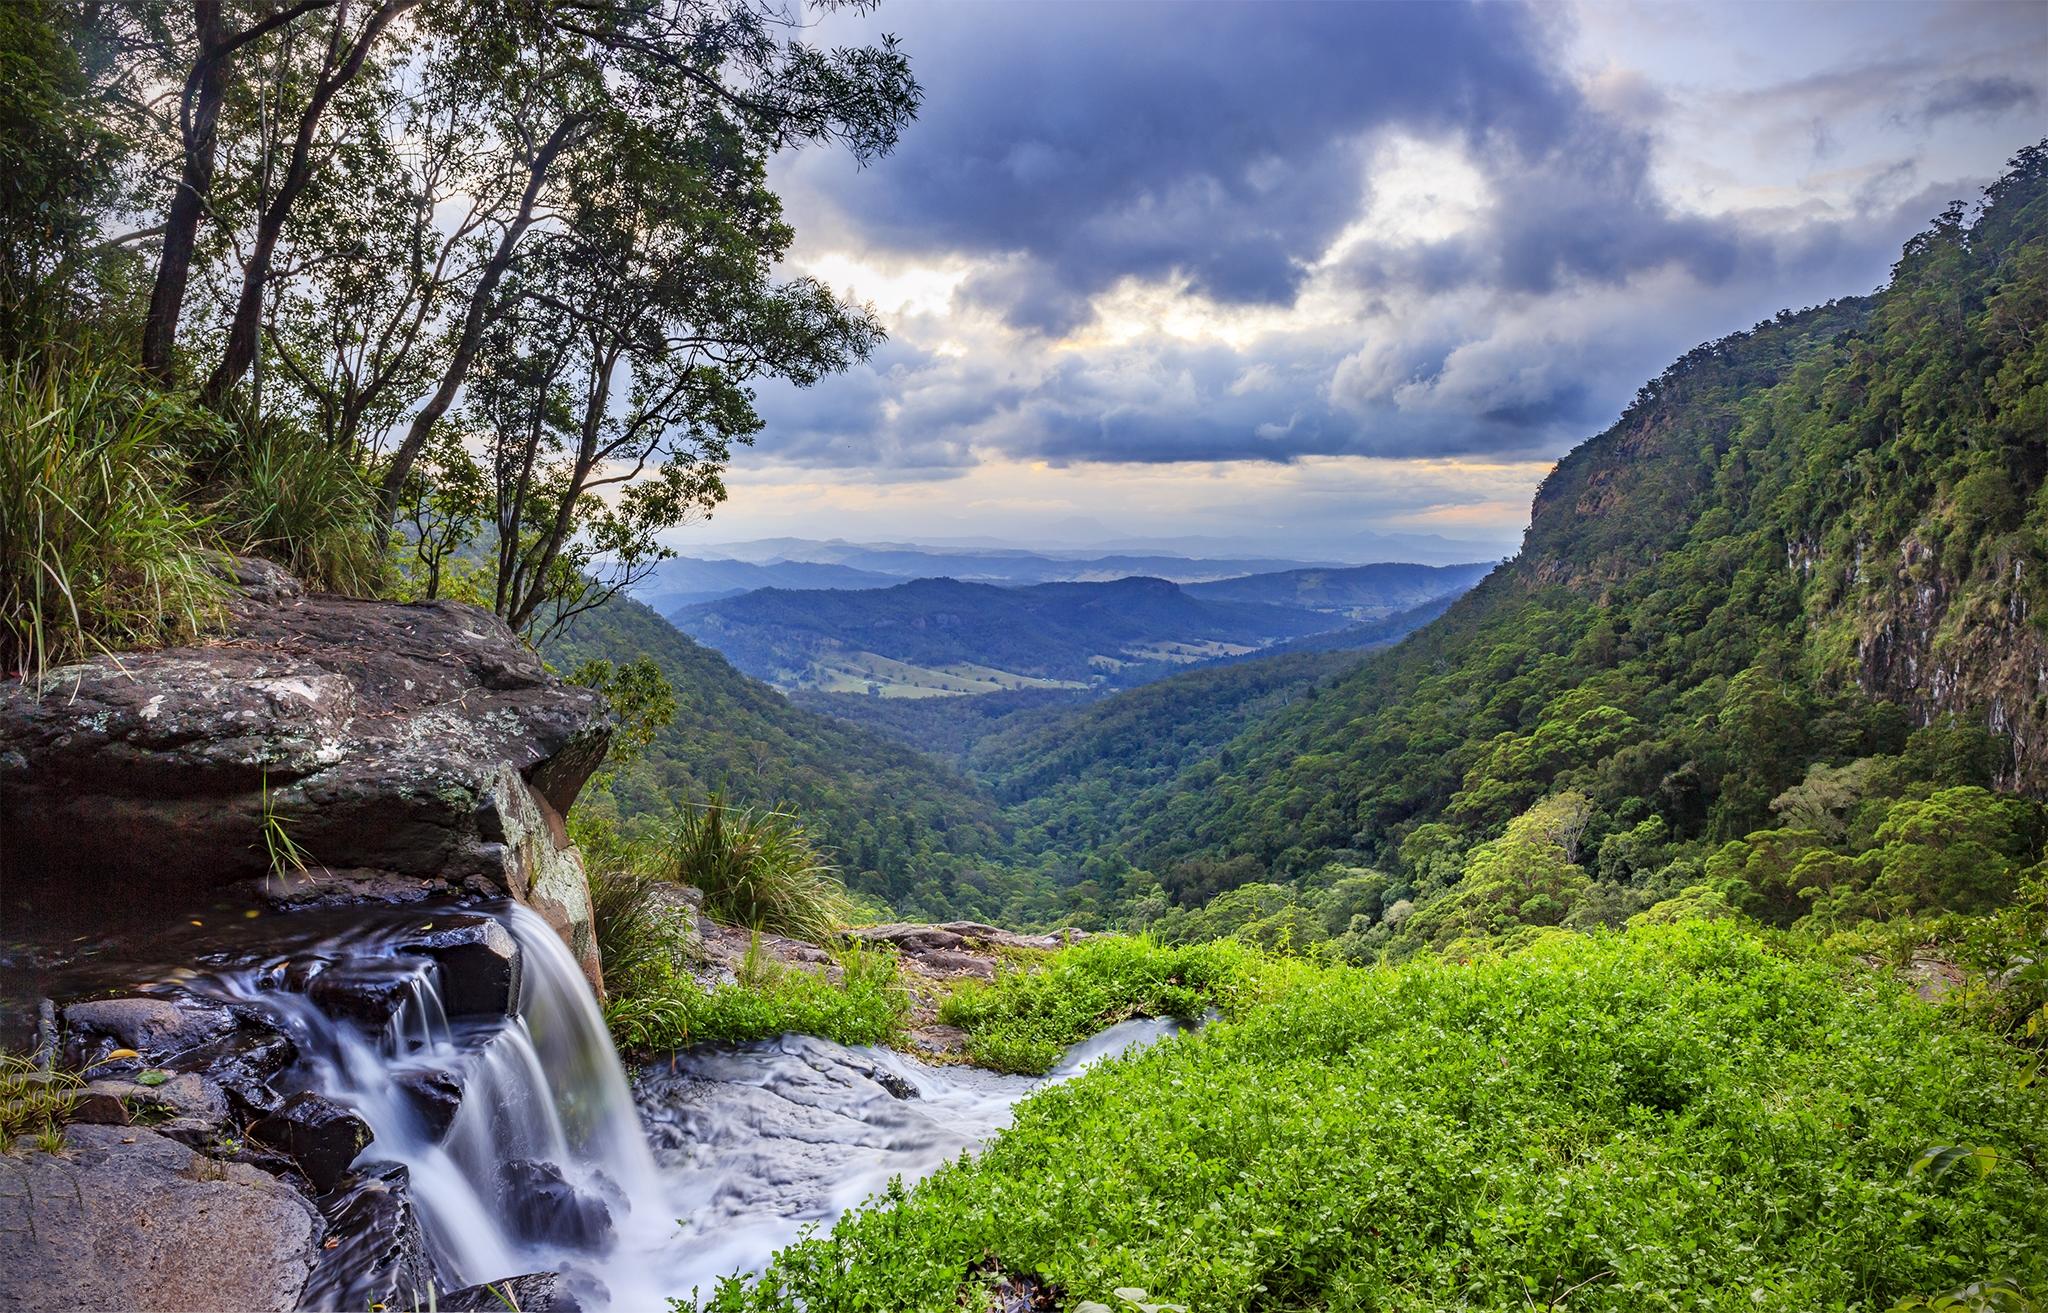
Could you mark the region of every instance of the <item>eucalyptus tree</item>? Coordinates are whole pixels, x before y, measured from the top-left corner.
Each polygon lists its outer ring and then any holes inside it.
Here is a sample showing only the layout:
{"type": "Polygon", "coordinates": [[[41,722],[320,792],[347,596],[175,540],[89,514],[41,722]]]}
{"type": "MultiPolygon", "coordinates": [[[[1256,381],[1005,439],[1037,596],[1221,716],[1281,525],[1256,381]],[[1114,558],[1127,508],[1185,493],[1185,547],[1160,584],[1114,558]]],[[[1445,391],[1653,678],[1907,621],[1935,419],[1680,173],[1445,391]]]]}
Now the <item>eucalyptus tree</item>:
{"type": "Polygon", "coordinates": [[[485,515],[495,556],[491,588],[494,608],[516,628],[542,632],[599,603],[665,555],[656,535],[714,507],[726,495],[721,475],[734,443],[749,441],[760,426],[748,384],[766,376],[807,384],[869,354],[882,332],[868,309],[844,304],[813,279],[776,282],[775,270],[793,235],[766,180],[766,151],[721,108],[686,104],[606,126],[602,148],[582,154],[562,175],[574,197],[504,289],[507,311],[494,325],[465,410],[482,436],[485,515]]]}
{"type": "Polygon", "coordinates": [[[462,392],[486,342],[509,316],[534,303],[531,292],[542,280],[522,275],[516,297],[504,285],[536,232],[549,232],[577,197],[570,179],[586,173],[585,156],[614,152],[624,136],[653,156],[666,149],[687,156],[698,133],[730,134],[744,150],[762,156],[790,147],[837,143],[863,162],[889,150],[916,110],[920,92],[906,58],[892,37],[866,46],[823,49],[804,41],[797,16],[759,0],[500,0],[487,16],[474,18],[471,30],[493,33],[499,61],[477,60],[494,81],[494,122],[481,140],[496,162],[495,175],[517,179],[458,315],[451,315],[443,370],[381,467],[382,520],[392,520],[421,453],[462,392]]]}

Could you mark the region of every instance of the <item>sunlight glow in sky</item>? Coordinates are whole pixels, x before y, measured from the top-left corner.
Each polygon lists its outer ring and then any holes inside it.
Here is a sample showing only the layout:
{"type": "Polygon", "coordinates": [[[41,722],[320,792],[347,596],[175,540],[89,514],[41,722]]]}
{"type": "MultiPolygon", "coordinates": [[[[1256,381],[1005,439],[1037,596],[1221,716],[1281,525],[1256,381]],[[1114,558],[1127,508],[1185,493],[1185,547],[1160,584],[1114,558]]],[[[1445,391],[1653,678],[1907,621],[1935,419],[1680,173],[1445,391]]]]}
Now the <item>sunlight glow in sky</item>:
{"type": "Polygon", "coordinates": [[[1693,345],[1792,307],[1877,287],[1903,241],[1953,198],[1973,198],[2016,149],[2048,136],[2048,4],[1032,4],[885,3],[873,16],[827,15],[816,34],[826,42],[894,31],[911,54],[927,99],[896,155],[864,170],[820,151],[780,159],[775,176],[800,237],[791,267],[877,306],[892,336],[870,363],[808,390],[762,388],[766,432],[733,463],[730,505],[676,539],[679,549],[780,534],[873,540],[992,537],[1056,547],[1203,538],[1281,554],[1368,558],[1375,534],[1435,534],[1489,554],[1513,549],[1535,486],[1556,456],[1612,421],[1640,384],[1693,345]]]}

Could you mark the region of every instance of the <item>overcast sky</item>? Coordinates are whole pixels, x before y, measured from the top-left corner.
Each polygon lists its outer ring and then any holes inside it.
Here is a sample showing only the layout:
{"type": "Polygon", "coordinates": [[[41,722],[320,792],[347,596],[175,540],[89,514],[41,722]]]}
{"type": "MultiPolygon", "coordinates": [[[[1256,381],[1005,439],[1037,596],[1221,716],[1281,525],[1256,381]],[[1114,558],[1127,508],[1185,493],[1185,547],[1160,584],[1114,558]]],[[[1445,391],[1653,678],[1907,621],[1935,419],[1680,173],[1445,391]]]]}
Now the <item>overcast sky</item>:
{"type": "Polygon", "coordinates": [[[807,390],[763,388],[764,434],[733,462],[730,505],[675,540],[679,548],[777,534],[893,539],[985,536],[1068,547],[1133,538],[1221,538],[1279,554],[1343,556],[1359,534],[1417,533],[1512,549],[1536,484],[1558,454],[1612,422],[1640,384],[1689,347],[1775,313],[1878,286],[1902,242],[1954,197],[1974,197],[2016,149],[2048,135],[2048,4],[934,4],[886,0],[871,18],[830,17],[819,30],[829,40],[897,33],[927,94],[897,153],[863,170],[824,151],[784,158],[775,173],[799,236],[793,266],[877,307],[892,335],[870,364],[807,390]]]}

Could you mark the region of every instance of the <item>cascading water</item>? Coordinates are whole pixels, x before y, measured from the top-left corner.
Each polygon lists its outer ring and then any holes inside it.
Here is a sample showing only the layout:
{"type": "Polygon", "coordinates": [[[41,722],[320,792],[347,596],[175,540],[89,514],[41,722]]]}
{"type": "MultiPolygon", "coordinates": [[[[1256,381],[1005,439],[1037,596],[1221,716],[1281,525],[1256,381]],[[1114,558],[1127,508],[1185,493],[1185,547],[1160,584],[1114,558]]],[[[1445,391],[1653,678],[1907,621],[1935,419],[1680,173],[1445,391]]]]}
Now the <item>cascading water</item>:
{"type": "MultiPolygon", "coordinates": [[[[673,1232],[659,1178],[617,1057],[591,991],[558,936],[530,910],[515,905],[495,913],[519,948],[520,980],[517,1010],[509,1019],[450,1022],[444,1009],[440,967],[429,958],[389,958],[404,975],[398,1005],[381,1029],[353,1025],[326,1014],[307,993],[285,988],[285,961],[213,976],[212,992],[258,1006],[291,1034],[301,1056],[291,1084],[323,1094],[361,1115],[375,1137],[359,1159],[404,1164],[439,1288],[446,1290],[544,1269],[594,1276],[592,1211],[577,1201],[598,1201],[622,1244],[644,1243],[651,1232],[673,1232]],[[451,1078],[460,1098],[444,1130],[413,1091],[432,1078],[451,1078]],[[569,1203],[537,1214],[522,1197],[537,1180],[569,1203]]],[[[359,941],[327,950],[354,955],[376,950],[375,944],[359,941]]],[[[585,1296],[603,1299],[602,1287],[584,1281],[585,1296]]]]}
{"type": "MultiPolygon", "coordinates": [[[[528,908],[492,909],[518,947],[518,1005],[510,1016],[450,1018],[442,969],[394,931],[350,934],[193,982],[194,988],[261,1009],[290,1034],[301,1056],[283,1084],[317,1092],[357,1112],[375,1135],[357,1163],[395,1162],[405,1166],[437,1289],[444,1291],[531,1272],[562,1272],[585,1308],[662,1309],[672,1296],[709,1295],[721,1277],[755,1272],[807,1224],[826,1225],[898,1177],[913,1182],[1007,1126],[1016,1102],[1043,1083],[1070,1078],[1089,1063],[1174,1032],[1173,1021],[1129,1021],[1079,1045],[1046,1081],[921,1063],[884,1048],[851,1048],[804,1036],[699,1048],[646,1067],[631,1091],[594,997],[559,937],[528,908]],[[377,1025],[338,1019],[309,980],[324,970],[373,979],[391,1010],[377,1025]],[[437,1085],[455,1103],[452,1119],[419,1092],[437,1085]]],[[[361,1292],[344,1273],[319,1285],[312,1298],[348,1308],[361,1292]]]]}

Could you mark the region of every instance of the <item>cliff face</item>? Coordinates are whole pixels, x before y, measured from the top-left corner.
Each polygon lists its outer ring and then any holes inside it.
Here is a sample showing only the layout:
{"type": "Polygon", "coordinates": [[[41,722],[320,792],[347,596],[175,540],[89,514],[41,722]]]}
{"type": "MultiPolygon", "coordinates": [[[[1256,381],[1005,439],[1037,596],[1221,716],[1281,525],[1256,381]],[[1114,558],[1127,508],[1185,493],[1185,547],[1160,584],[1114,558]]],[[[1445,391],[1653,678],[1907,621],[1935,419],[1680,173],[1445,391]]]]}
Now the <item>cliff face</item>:
{"type": "Polygon", "coordinates": [[[562,933],[595,984],[600,976],[582,868],[561,821],[609,741],[610,713],[596,693],[561,683],[491,615],[456,603],[405,605],[309,595],[275,567],[244,561],[227,634],[203,645],[109,656],[51,671],[40,687],[11,685],[0,698],[0,879],[9,903],[84,922],[127,904],[165,908],[239,885],[280,907],[506,894],[531,905],[562,933]]]}

